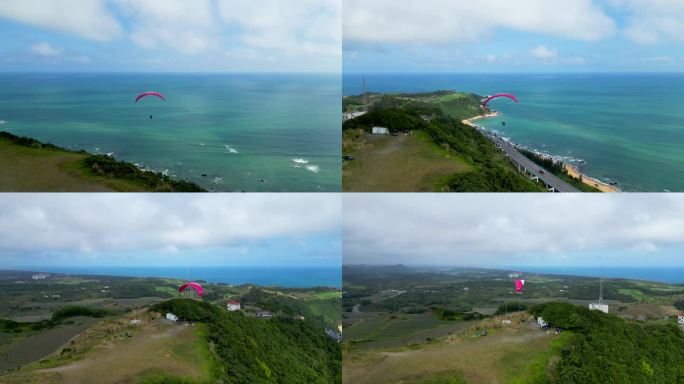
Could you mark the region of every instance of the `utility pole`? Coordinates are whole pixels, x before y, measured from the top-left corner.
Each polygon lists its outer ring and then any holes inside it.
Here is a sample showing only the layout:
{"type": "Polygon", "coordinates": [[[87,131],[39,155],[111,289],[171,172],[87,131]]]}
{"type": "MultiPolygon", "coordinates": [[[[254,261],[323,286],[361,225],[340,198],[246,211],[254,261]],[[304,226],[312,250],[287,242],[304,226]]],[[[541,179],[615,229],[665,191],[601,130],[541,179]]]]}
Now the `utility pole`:
{"type": "Polygon", "coordinates": [[[368,112],[368,97],[366,88],[365,75],[364,73],[362,76],[362,89],[363,99],[362,97],[363,103],[363,107],[366,112],[368,112]]]}
{"type": "Polygon", "coordinates": [[[599,304],[602,304],[603,298],[603,273],[604,275],[603,266],[601,270],[600,285],[599,302],[599,304]]]}

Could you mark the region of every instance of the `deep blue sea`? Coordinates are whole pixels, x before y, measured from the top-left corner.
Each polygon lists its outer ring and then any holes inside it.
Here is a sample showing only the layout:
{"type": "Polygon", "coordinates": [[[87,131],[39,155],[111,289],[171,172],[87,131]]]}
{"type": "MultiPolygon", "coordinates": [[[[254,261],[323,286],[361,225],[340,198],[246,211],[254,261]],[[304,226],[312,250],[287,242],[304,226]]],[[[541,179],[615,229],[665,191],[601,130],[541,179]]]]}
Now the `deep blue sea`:
{"type": "Polygon", "coordinates": [[[330,287],[341,287],[342,279],[341,267],[336,266],[326,267],[217,267],[196,268],[163,267],[26,267],[25,270],[56,273],[136,277],[153,277],[200,280],[204,280],[213,283],[225,283],[234,285],[249,284],[304,288],[321,286],[330,287]]]}
{"type": "MultiPolygon", "coordinates": [[[[452,90],[487,95],[504,92],[514,93],[521,100],[519,105],[507,99],[496,100],[489,105],[504,114],[500,117],[479,121],[481,125],[496,131],[516,143],[562,159],[579,167],[583,173],[607,182],[617,182],[621,190],[659,192],[667,191],[684,192],[684,99],[680,94],[684,87],[684,74],[468,74],[365,74],[367,90],[373,92],[425,92],[439,90],[452,90]]],[[[343,74],[343,95],[361,94],[361,74],[343,74]]]]}
{"type": "Polygon", "coordinates": [[[341,191],[340,75],[206,74],[1,74],[0,79],[0,129],[72,149],[104,154],[111,153],[118,159],[193,182],[213,191],[312,192],[323,191],[332,192],[341,191]],[[166,102],[151,96],[134,103],[137,94],[148,91],[158,91],[166,97],[166,102]]]}
{"type": "Polygon", "coordinates": [[[684,267],[581,267],[550,267],[537,266],[533,267],[512,267],[510,269],[522,272],[552,274],[579,276],[598,277],[602,275],[607,278],[617,278],[632,279],[679,284],[684,284],[684,267]]]}

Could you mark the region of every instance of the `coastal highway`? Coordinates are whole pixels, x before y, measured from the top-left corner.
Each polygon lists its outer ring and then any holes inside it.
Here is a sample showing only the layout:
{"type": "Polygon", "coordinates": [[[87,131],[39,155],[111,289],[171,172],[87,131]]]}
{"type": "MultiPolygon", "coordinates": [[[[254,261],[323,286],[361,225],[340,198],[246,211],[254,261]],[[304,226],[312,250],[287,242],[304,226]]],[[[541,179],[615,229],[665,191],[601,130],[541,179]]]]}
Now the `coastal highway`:
{"type": "Polygon", "coordinates": [[[556,192],[580,192],[580,191],[548,171],[544,170],[538,165],[522,154],[512,145],[496,135],[492,134],[477,126],[475,126],[478,131],[491,140],[506,154],[519,170],[528,174],[544,183],[548,188],[552,188],[556,192]]]}

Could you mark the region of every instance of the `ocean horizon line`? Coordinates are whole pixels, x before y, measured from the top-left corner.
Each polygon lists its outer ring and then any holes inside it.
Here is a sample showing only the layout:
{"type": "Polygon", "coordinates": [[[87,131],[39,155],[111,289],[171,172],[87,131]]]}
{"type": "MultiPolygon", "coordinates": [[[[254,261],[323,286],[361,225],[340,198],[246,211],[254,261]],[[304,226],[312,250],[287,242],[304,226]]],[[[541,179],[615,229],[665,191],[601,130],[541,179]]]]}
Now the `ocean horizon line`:
{"type": "Polygon", "coordinates": [[[220,283],[234,285],[245,285],[276,286],[288,288],[305,288],[324,287],[339,288],[342,284],[342,268],[338,266],[301,266],[217,267],[213,266],[199,267],[110,267],[57,267],[43,266],[24,269],[8,269],[0,268],[0,271],[9,272],[38,273],[47,273],[64,275],[117,277],[190,280],[203,281],[211,284],[220,283]]]}

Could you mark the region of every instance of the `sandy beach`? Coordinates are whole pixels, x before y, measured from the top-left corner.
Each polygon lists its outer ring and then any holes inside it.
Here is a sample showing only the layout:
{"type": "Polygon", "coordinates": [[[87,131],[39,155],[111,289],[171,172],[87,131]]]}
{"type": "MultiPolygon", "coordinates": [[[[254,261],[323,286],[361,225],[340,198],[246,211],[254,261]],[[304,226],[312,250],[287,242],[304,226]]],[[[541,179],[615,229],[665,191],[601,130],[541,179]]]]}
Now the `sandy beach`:
{"type": "Polygon", "coordinates": [[[614,193],[615,192],[621,192],[621,190],[615,186],[606,183],[591,177],[585,175],[579,172],[576,168],[571,165],[566,164],[565,167],[566,172],[571,176],[575,178],[581,178],[582,182],[587,185],[591,186],[598,189],[602,192],[614,193]]]}
{"type": "MultiPolygon", "coordinates": [[[[621,192],[621,190],[615,186],[609,184],[583,174],[571,165],[566,164],[565,167],[566,172],[571,176],[575,178],[581,178],[582,182],[585,184],[598,189],[602,192],[612,193],[617,192],[621,192]]],[[[501,116],[499,112],[492,112],[487,114],[481,115],[461,121],[465,124],[472,127],[476,128],[479,126],[473,122],[482,119],[501,116]]]]}
{"type": "Polygon", "coordinates": [[[468,119],[462,121],[463,123],[472,127],[477,127],[477,125],[473,122],[481,119],[497,117],[501,115],[500,113],[495,111],[484,115],[475,116],[475,117],[468,119]]]}

